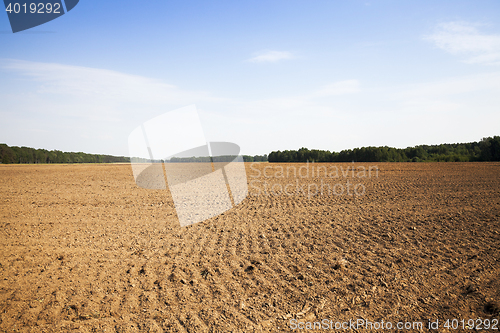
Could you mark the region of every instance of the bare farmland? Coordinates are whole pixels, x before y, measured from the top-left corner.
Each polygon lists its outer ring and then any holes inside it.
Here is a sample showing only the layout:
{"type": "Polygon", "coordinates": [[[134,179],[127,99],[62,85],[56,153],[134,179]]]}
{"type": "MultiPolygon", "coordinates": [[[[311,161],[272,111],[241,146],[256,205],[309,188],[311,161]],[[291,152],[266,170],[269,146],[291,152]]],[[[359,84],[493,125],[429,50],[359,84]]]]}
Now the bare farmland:
{"type": "MultiPolygon", "coordinates": [[[[349,172],[336,178],[318,174],[302,177],[278,172],[304,164],[246,164],[250,194],[242,203],[221,215],[198,224],[180,228],[169,190],[144,190],[135,185],[130,165],[1,165],[0,171],[0,331],[11,332],[270,332],[290,331],[290,320],[312,322],[327,319],[335,322],[359,319],[388,322],[458,319],[499,318],[500,295],[500,163],[378,163],[378,174],[364,177],[349,172]],[[327,192],[336,185],[346,187],[348,180],[352,185],[352,193],[327,192]]],[[[325,164],[328,169],[354,167],[359,171],[375,164],[325,164]]]]}

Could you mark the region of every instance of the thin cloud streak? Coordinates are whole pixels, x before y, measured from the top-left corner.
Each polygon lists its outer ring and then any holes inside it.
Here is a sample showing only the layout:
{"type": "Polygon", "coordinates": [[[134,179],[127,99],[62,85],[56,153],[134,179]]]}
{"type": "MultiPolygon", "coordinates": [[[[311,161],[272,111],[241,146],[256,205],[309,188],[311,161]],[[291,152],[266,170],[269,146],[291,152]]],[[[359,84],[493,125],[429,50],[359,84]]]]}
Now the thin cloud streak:
{"type": "Polygon", "coordinates": [[[256,63],[275,62],[282,60],[295,58],[294,57],[291,52],[281,51],[267,51],[247,60],[250,62],[256,63]]]}
{"type": "Polygon", "coordinates": [[[496,34],[486,34],[482,33],[478,30],[477,26],[466,22],[450,22],[437,25],[434,33],[423,38],[431,42],[441,49],[455,55],[462,55],[467,58],[463,62],[475,64],[500,65],[500,35],[496,34]]]}
{"type": "Polygon", "coordinates": [[[152,104],[176,104],[189,103],[195,100],[217,100],[204,91],[192,91],[184,90],[160,80],[108,70],[51,63],[44,63],[15,60],[7,60],[2,67],[5,70],[12,71],[28,77],[40,84],[36,93],[43,94],[59,94],[69,96],[98,99],[113,100],[121,103],[126,102],[138,102],[152,104]]]}
{"type": "Polygon", "coordinates": [[[320,90],[314,93],[311,97],[316,97],[333,96],[349,94],[360,92],[360,84],[358,80],[347,80],[343,81],[339,81],[325,86],[320,90]]]}

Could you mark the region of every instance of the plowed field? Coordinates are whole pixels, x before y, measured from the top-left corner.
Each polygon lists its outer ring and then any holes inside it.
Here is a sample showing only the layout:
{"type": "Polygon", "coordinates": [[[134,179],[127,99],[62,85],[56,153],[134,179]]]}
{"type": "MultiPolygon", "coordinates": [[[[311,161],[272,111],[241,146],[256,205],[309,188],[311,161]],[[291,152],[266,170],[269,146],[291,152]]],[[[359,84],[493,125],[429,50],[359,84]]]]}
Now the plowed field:
{"type": "Polygon", "coordinates": [[[224,214],[181,229],[169,190],[147,190],[136,187],[130,165],[0,165],[0,332],[280,332],[326,319],[333,323],[361,320],[373,322],[391,322],[394,327],[399,322],[423,322],[425,328],[429,320],[439,320],[440,332],[449,331],[442,326],[447,319],[499,318],[500,280],[500,163],[379,163],[377,174],[361,176],[358,172],[376,164],[324,164],[330,174],[287,175],[286,170],[306,164],[246,164],[250,194],[244,201],[224,214]],[[329,176],[337,166],[338,177],[329,176]],[[349,167],[356,170],[341,174],[349,167]]]}

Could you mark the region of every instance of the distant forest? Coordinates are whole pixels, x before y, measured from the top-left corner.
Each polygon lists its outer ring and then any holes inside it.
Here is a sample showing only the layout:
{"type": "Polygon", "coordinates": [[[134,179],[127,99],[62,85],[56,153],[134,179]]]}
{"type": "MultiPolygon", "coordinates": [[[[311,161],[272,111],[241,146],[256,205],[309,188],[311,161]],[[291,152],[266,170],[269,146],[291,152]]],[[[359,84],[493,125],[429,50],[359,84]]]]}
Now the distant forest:
{"type": "MultiPolygon", "coordinates": [[[[16,164],[25,163],[29,164],[38,163],[122,163],[128,163],[132,160],[128,157],[106,155],[90,154],[79,152],[63,152],[56,150],[49,151],[44,149],[37,149],[26,147],[18,147],[14,146],[10,147],[5,144],[0,144],[0,163],[7,164],[16,164]]],[[[169,162],[173,163],[178,162],[210,162],[210,157],[190,157],[188,158],[172,158],[169,162]]],[[[267,155],[254,155],[256,156],[243,155],[244,162],[254,162],[267,161],[267,155]]],[[[232,161],[237,156],[222,156],[213,158],[213,162],[221,162],[232,161]]],[[[132,158],[133,162],[151,162],[151,160],[137,158],[132,158]]],[[[156,160],[152,162],[160,163],[163,160],[156,160]]]]}
{"type": "Polygon", "coordinates": [[[14,146],[10,147],[5,144],[0,144],[0,162],[4,164],[21,163],[109,163],[130,162],[130,158],[121,156],[101,155],[82,153],[84,152],[63,152],[56,150],[49,151],[44,149],[37,149],[26,147],[18,147],[14,146]]]}
{"type": "MultiPolygon", "coordinates": [[[[243,161],[248,162],[334,162],[456,162],[481,161],[500,161],[500,136],[484,138],[478,142],[434,145],[422,145],[400,149],[389,147],[366,147],[344,150],[338,153],[322,150],[311,150],[304,148],[297,150],[274,151],[268,155],[243,155],[243,161]]],[[[44,149],[37,149],[26,147],[10,147],[5,144],[0,144],[0,163],[7,164],[20,163],[127,163],[131,161],[130,157],[90,154],[79,152],[63,152],[56,150],[49,151],[44,149]]],[[[172,163],[185,162],[210,162],[210,157],[187,157],[185,158],[172,158],[166,162],[172,163]]],[[[213,162],[232,161],[236,156],[212,157],[213,162]]],[[[148,160],[133,158],[133,162],[146,162],[148,160]]],[[[153,162],[163,162],[161,159],[153,162]]]]}
{"type": "Polygon", "coordinates": [[[269,162],[349,162],[353,161],[360,162],[456,162],[479,161],[500,161],[500,136],[484,138],[479,142],[432,145],[422,145],[401,149],[384,146],[385,147],[367,147],[344,150],[340,152],[333,152],[321,150],[311,150],[304,148],[297,150],[274,151],[270,153],[268,158],[269,162]]]}

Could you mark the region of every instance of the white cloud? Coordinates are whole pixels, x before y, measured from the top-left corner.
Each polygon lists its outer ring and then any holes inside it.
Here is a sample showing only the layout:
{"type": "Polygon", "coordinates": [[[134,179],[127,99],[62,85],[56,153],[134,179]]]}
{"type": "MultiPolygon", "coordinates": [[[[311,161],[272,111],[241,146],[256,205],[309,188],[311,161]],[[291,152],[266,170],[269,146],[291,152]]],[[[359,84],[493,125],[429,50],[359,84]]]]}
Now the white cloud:
{"type": "Polygon", "coordinates": [[[289,52],[283,51],[265,51],[267,52],[263,52],[252,58],[248,59],[248,61],[257,63],[270,62],[275,62],[286,59],[292,59],[293,55],[289,52]]]}
{"type": "Polygon", "coordinates": [[[339,81],[325,86],[317,92],[313,94],[314,97],[331,96],[341,95],[348,94],[356,93],[360,91],[359,86],[359,80],[346,80],[344,81],[339,81]]]}
{"type": "Polygon", "coordinates": [[[69,96],[97,99],[102,99],[121,103],[128,102],[138,102],[150,104],[188,104],[194,100],[215,100],[207,92],[183,90],[159,80],[135,75],[127,74],[109,70],[49,63],[43,63],[15,60],[7,60],[1,67],[28,77],[39,84],[37,94],[57,94],[69,96]]]}
{"type": "Polygon", "coordinates": [[[238,114],[243,114],[247,116],[264,117],[264,118],[273,116],[282,117],[285,115],[308,113],[312,110],[319,110],[323,111],[332,109],[328,106],[339,102],[337,96],[351,94],[360,92],[359,85],[359,80],[352,80],[338,81],[327,85],[310,93],[300,94],[289,96],[285,96],[262,99],[258,99],[244,102],[238,101],[234,101],[230,103],[230,107],[238,110],[238,114]],[[324,99],[318,99],[322,97],[332,97],[327,101],[324,99]]]}
{"type": "Polygon", "coordinates": [[[400,98],[404,100],[410,100],[414,98],[419,98],[423,96],[430,98],[448,98],[454,95],[466,95],[480,91],[488,91],[493,92],[496,94],[500,92],[500,72],[492,72],[490,73],[456,77],[455,77],[428,83],[415,85],[407,89],[400,93],[394,93],[394,98],[400,98]]]}
{"type": "Polygon", "coordinates": [[[477,63],[495,65],[500,65],[500,34],[486,34],[482,33],[478,30],[477,26],[466,22],[448,22],[439,24],[433,34],[424,37],[424,39],[430,41],[440,48],[452,54],[465,56],[465,62],[470,63],[477,63]]]}

